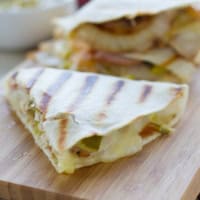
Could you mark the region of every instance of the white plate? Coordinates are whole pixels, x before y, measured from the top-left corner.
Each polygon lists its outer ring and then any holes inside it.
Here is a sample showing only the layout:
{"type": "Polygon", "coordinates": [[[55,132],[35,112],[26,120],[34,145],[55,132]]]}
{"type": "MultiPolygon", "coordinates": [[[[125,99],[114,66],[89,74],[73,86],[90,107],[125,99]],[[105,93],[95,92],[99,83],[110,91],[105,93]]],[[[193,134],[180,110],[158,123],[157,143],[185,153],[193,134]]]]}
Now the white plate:
{"type": "Polygon", "coordinates": [[[52,21],[55,17],[59,17],[67,14],[71,14],[76,8],[75,0],[69,0],[64,3],[56,5],[52,7],[43,8],[21,9],[15,12],[9,11],[0,11],[0,50],[24,50],[28,48],[34,47],[36,45],[41,41],[50,37],[53,31],[53,25],[52,21]]]}

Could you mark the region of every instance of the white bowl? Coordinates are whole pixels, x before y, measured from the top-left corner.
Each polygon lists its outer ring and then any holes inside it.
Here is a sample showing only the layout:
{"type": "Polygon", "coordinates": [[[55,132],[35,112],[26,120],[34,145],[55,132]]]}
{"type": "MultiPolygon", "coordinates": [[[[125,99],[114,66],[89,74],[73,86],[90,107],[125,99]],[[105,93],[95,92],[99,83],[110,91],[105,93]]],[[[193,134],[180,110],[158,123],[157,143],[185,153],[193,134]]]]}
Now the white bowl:
{"type": "Polygon", "coordinates": [[[6,11],[0,11],[0,50],[9,51],[24,50],[36,46],[39,42],[48,38],[52,35],[53,29],[53,25],[52,21],[55,17],[59,17],[67,14],[71,14],[76,8],[75,0],[69,0],[65,2],[67,3],[57,4],[51,7],[43,8],[42,7],[29,9],[21,9],[18,11],[14,11],[10,10],[6,11]]]}

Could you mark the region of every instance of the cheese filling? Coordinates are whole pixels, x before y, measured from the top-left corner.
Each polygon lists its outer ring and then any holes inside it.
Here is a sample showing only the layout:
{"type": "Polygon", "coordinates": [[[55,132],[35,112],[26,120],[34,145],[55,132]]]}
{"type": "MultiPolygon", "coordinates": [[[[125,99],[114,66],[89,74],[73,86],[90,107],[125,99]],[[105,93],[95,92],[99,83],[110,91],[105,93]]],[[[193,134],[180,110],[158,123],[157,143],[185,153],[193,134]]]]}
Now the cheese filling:
{"type": "Polygon", "coordinates": [[[13,109],[14,109],[21,120],[31,132],[36,142],[48,157],[57,170],[58,172],[73,173],[75,169],[97,163],[98,162],[110,162],[115,160],[135,153],[141,150],[143,146],[163,134],[168,134],[173,131],[172,127],[175,125],[177,117],[175,110],[177,111],[178,101],[174,101],[166,108],[162,111],[138,118],[129,124],[117,130],[114,130],[104,136],[99,134],[86,138],[84,138],[75,144],[71,148],[61,151],[57,151],[52,144],[50,144],[48,137],[43,126],[45,120],[43,114],[36,108],[32,99],[30,99],[25,89],[14,89],[9,93],[8,97],[13,109]]]}

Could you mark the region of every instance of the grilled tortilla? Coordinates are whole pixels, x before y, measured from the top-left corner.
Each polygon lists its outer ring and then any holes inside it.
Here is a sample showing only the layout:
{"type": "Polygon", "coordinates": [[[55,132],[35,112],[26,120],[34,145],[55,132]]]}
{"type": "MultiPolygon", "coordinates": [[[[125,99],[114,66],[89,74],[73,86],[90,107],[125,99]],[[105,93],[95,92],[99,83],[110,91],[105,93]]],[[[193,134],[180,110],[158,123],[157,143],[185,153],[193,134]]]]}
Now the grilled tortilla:
{"type": "Polygon", "coordinates": [[[135,81],[97,74],[46,68],[31,68],[29,69],[21,69],[10,75],[6,82],[6,96],[11,107],[33,136],[37,144],[44,152],[59,173],[73,173],[75,169],[101,162],[111,162],[117,159],[134,154],[142,149],[144,145],[162,135],[170,134],[182,115],[185,108],[188,96],[188,87],[185,85],[181,85],[165,83],[157,83],[145,81],[135,81]]]}
{"type": "Polygon", "coordinates": [[[65,50],[71,53],[70,60],[72,68],[84,71],[90,71],[109,74],[126,77],[131,77],[135,79],[160,80],[178,82],[189,82],[196,69],[196,65],[200,64],[199,54],[200,44],[200,14],[196,7],[191,4],[195,2],[200,2],[199,0],[190,0],[174,1],[168,0],[164,1],[156,0],[121,0],[117,2],[117,6],[115,0],[94,0],[78,12],[70,17],[58,19],[56,22],[61,38],[68,38],[70,47],[65,50]]]}

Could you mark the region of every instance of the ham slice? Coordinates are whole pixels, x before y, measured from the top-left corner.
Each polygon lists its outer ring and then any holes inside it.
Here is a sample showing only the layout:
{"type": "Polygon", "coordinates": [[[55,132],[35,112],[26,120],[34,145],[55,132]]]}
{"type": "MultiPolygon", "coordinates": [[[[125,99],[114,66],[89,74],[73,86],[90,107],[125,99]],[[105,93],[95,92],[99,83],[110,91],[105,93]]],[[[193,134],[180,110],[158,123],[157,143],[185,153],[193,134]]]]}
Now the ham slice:
{"type": "Polygon", "coordinates": [[[141,63],[142,62],[137,59],[133,58],[129,58],[123,55],[124,54],[117,53],[113,53],[101,51],[94,51],[96,52],[92,52],[92,57],[97,61],[99,61],[103,63],[113,64],[123,66],[137,65],[141,63]]]}

